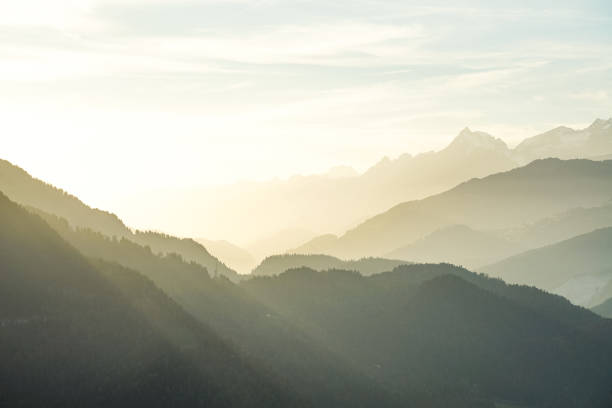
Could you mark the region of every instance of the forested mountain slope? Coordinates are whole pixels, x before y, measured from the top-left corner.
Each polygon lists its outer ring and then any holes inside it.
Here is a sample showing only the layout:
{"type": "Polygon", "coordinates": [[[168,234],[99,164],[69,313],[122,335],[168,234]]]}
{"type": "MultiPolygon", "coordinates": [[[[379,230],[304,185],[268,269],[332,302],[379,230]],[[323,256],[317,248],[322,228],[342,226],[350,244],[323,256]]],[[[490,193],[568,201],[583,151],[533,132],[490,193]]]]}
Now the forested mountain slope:
{"type": "Polygon", "coordinates": [[[316,406],[329,407],[345,406],[349,407],[367,407],[376,404],[383,406],[399,406],[402,401],[387,391],[380,382],[355,369],[341,358],[328,350],[327,346],[315,341],[277,313],[256,300],[242,289],[223,277],[211,277],[201,265],[187,262],[177,255],[165,255],[155,254],[148,248],[125,239],[109,238],[100,233],[85,229],[73,229],[63,218],[33,210],[38,212],[62,237],[88,256],[118,263],[125,267],[132,268],[148,278],[198,320],[210,327],[222,338],[233,345],[242,353],[251,357],[261,367],[285,380],[300,399],[313,402],[316,406]]]}
{"type": "Polygon", "coordinates": [[[266,276],[277,275],[286,271],[286,270],[301,267],[307,267],[316,270],[342,269],[356,271],[363,275],[370,275],[391,270],[400,265],[410,263],[405,261],[381,258],[364,258],[357,260],[344,260],[327,255],[317,255],[286,254],[271,256],[265,259],[252,271],[252,275],[257,276],[266,276]]]}
{"type": "Polygon", "coordinates": [[[243,356],[207,328],[187,314],[148,280],[134,271],[100,261],[90,262],[67,243],[41,219],[0,195],[0,353],[3,361],[0,367],[0,406],[85,406],[93,407],[124,406],[162,407],[171,406],[285,406],[293,404],[304,405],[283,383],[255,367],[243,356]]]}
{"type": "Polygon", "coordinates": [[[53,214],[66,219],[74,227],[88,228],[110,237],[127,238],[134,242],[151,247],[154,252],[169,253],[178,253],[186,259],[197,262],[211,271],[216,271],[233,280],[239,280],[236,272],[229,268],[212,255],[200,244],[191,239],[183,239],[160,233],[149,231],[132,231],[114,214],[89,207],[76,197],[69,194],[64,191],[42,181],[32,177],[24,170],[0,158],[0,189],[12,200],[23,205],[39,209],[47,213],[53,214]]]}
{"type": "Polygon", "coordinates": [[[305,268],[292,270],[275,277],[259,277],[240,283],[254,296],[294,322],[305,331],[365,371],[393,387],[398,392],[430,395],[432,400],[446,401],[441,406],[474,406],[503,400],[526,406],[608,406],[612,400],[611,346],[609,341],[612,325],[586,310],[575,307],[565,300],[532,288],[512,286],[448,265],[414,265],[399,267],[392,272],[366,277],[347,271],[318,272],[305,268]]]}

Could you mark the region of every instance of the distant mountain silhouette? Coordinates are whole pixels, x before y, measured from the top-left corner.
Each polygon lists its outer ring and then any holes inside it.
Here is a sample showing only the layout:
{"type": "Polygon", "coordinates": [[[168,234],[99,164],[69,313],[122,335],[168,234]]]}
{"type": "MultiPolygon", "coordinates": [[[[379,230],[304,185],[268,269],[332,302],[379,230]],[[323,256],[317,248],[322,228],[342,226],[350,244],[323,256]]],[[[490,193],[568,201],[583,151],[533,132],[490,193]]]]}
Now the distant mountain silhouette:
{"type": "Polygon", "coordinates": [[[464,225],[452,225],[435,231],[421,239],[401,248],[396,249],[385,255],[390,258],[408,260],[425,263],[440,262],[446,262],[471,268],[486,265],[496,260],[504,258],[521,250],[520,246],[490,233],[474,230],[464,225]]]}
{"type": "Polygon", "coordinates": [[[592,311],[598,314],[603,317],[607,318],[612,319],[612,298],[609,298],[609,299],[598,305],[591,308],[592,311]]]}
{"type": "Polygon", "coordinates": [[[532,285],[564,296],[577,304],[588,306],[594,306],[612,295],[612,292],[606,293],[612,286],[612,227],[601,229],[563,241],[559,243],[525,252],[481,269],[484,273],[501,278],[508,282],[532,285]]]}
{"type": "Polygon", "coordinates": [[[601,206],[593,207],[578,207],[544,218],[533,223],[510,229],[502,232],[505,238],[518,245],[523,246],[525,250],[547,245],[565,240],[604,227],[612,226],[612,201],[601,206]]]}
{"type": "Polygon", "coordinates": [[[40,218],[29,213],[0,193],[0,333],[1,379],[0,406],[53,406],[74,407],[143,406],[156,407],[179,406],[271,406],[306,405],[281,382],[258,369],[235,349],[223,341],[208,328],[195,320],[139,273],[102,261],[89,261],[63,240],[40,218]]]}
{"type": "Polygon", "coordinates": [[[169,253],[176,253],[188,260],[198,262],[210,271],[216,271],[233,280],[238,280],[237,273],[222,263],[208,252],[202,245],[190,239],[182,239],[165,234],[149,231],[131,231],[116,215],[97,209],[90,208],[76,197],[31,176],[22,169],[4,160],[0,160],[0,189],[12,200],[23,205],[39,209],[47,213],[54,214],[66,219],[74,227],[87,228],[110,237],[126,238],[134,242],[151,247],[154,252],[169,253]]]}
{"type": "Polygon", "coordinates": [[[195,238],[195,241],[199,243],[221,260],[225,264],[229,267],[243,274],[249,273],[257,264],[255,257],[251,253],[244,249],[227,241],[221,240],[211,240],[203,238],[195,238]]]}
{"type": "Polygon", "coordinates": [[[257,276],[270,276],[277,275],[284,272],[289,269],[293,269],[301,267],[306,267],[320,271],[332,269],[341,269],[355,271],[365,276],[383,272],[389,271],[400,265],[406,264],[409,262],[399,260],[379,258],[364,258],[357,260],[344,260],[326,255],[320,255],[312,254],[308,255],[292,254],[286,254],[271,256],[265,259],[252,271],[252,275],[257,276]]]}
{"type": "Polygon", "coordinates": [[[147,202],[146,208],[138,208],[134,217],[156,219],[158,229],[192,231],[199,236],[205,233],[238,242],[260,259],[266,256],[285,252],[290,248],[297,248],[308,240],[258,251],[248,247],[247,242],[255,242],[288,228],[340,235],[376,214],[386,211],[398,203],[420,199],[443,192],[473,178],[480,178],[528,164],[532,160],[552,157],[571,158],[589,158],[612,153],[612,127],[607,127],[612,121],[597,120],[588,128],[580,130],[561,128],[527,139],[515,149],[509,149],[503,141],[484,132],[464,129],[443,150],[414,155],[397,153],[397,158],[384,158],[361,174],[357,174],[346,168],[316,175],[300,176],[266,182],[244,182],[232,185],[207,189],[175,190],[165,194],[153,193],[150,198],[134,197],[147,202]],[[160,219],[160,214],[172,214],[166,220],[160,219]],[[198,213],[197,220],[185,215],[198,213]]]}
{"type": "MultiPolygon", "coordinates": [[[[337,238],[315,239],[317,252],[344,258],[357,258],[365,256],[384,256],[399,247],[409,245],[439,229],[458,224],[466,225],[475,230],[504,230],[534,223],[544,218],[578,207],[591,207],[607,205],[612,198],[612,161],[603,161],[546,159],[535,161],[526,166],[480,179],[473,179],[443,193],[420,200],[401,203],[387,211],[371,218],[337,238]]],[[[310,253],[310,242],[299,247],[302,252],[310,253]]]]}
{"type": "Polygon", "coordinates": [[[493,406],[494,401],[514,401],[517,406],[609,406],[612,375],[608,368],[611,361],[609,337],[612,325],[586,310],[572,306],[567,300],[533,288],[513,286],[448,265],[411,265],[398,267],[392,272],[363,277],[355,272],[339,271],[318,272],[307,268],[292,269],[275,277],[257,277],[240,283],[252,295],[298,325],[301,329],[401,395],[412,394],[416,406],[428,405],[418,399],[426,388],[429,402],[437,400],[439,406],[493,406]]]}
{"type": "Polygon", "coordinates": [[[612,118],[607,120],[597,119],[588,127],[580,130],[576,130],[562,126],[536,136],[526,139],[515,148],[513,153],[516,158],[522,162],[526,163],[535,159],[553,157],[564,159],[589,158],[599,156],[606,154],[612,154],[612,118]]]}
{"type": "Polygon", "coordinates": [[[612,203],[597,207],[577,207],[539,220],[535,222],[514,228],[483,231],[477,231],[467,226],[457,225],[442,228],[413,243],[388,253],[385,257],[409,260],[416,262],[447,262],[465,266],[472,269],[483,267],[513,255],[532,249],[558,242],[607,226],[612,226],[612,203]]]}

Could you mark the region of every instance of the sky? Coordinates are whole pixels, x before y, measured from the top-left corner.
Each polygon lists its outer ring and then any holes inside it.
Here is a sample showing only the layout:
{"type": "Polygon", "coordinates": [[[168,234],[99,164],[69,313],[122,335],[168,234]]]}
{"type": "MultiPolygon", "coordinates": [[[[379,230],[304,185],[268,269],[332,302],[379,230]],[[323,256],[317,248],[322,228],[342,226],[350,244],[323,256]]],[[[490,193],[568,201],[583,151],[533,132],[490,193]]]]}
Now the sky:
{"type": "Polygon", "coordinates": [[[584,128],[597,117],[612,117],[612,4],[608,1],[431,1],[359,0],[343,1],[212,0],[198,1],[163,0],[23,0],[0,2],[0,155],[33,174],[82,198],[88,204],[121,213],[120,197],[157,188],[186,188],[315,173],[336,165],[349,165],[362,171],[383,157],[441,149],[465,126],[501,137],[513,146],[524,138],[560,125],[584,128]]]}

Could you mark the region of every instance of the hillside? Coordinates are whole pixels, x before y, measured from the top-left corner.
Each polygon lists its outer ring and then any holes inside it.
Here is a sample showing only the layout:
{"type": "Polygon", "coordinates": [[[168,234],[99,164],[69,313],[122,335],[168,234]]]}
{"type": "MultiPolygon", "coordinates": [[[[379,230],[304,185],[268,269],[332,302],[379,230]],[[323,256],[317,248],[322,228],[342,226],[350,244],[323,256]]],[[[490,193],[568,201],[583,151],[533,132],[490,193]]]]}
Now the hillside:
{"type": "Polygon", "coordinates": [[[567,160],[547,159],[535,161],[526,166],[480,179],[473,179],[443,193],[421,200],[402,203],[381,214],[371,218],[334,240],[326,240],[327,247],[320,252],[339,257],[352,258],[366,256],[381,256],[399,247],[410,244],[441,228],[460,223],[476,230],[498,230],[512,228],[537,221],[543,218],[577,207],[589,207],[600,206],[612,200],[612,161],[567,160]]]}
{"type": "Polygon", "coordinates": [[[249,273],[257,264],[254,256],[246,250],[227,241],[221,240],[211,240],[203,238],[196,238],[195,241],[199,243],[221,260],[224,264],[242,274],[249,273]]]}
{"type": "Polygon", "coordinates": [[[604,228],[563,241],[559,243],[528,251],[514,256],[494,264],[481,268],[481,272],[503,279],[508,282],[532,285],[565,296],[574,303],[586,306],[592,306],[600,302],[599,292],[605,289],[608,283],[612,282],[612,256],[610,252],[612,245],[612,227],[604,228]]]}
{"type": "Polygon", "coordinates": [[[271,256],[265,259],[252,271],[252,275],[257,276],[270,276],[277,275],[291,269],[302,267],[307,267],[319,271],[334,269],[340,269],[356,271],[365,276],[392,270],[396,267],[403,264],[407,264],[409,262],[392,259],[376,258],[364,258],[357,260],[344,260],[326,255],[314,255],[286,254],[271,256]]]}
{"type": "Polygon", "coordinates": [[[66,241],[88,256],[119,264],[137,271],[149,279],[195,318],[210,327],[220,336],[256,361],[257,365],[285,380],[294,392],[303,399],[323,407],[348,406],[370,406],[376,402],[385,406],[396,406],[397,400],[386,392],[381,384],[357,371],[337,356],[329,352],[325,346],[311,339],[292,324],[256,300],[224,277],[210,277],[201,265],[183,260],[180,256],[155,254],[148,248],[125,239],[110,238],[100,233],[85,229],[73,229],[64,219],[37,211],[66,241]]]}
{"type": "Polygon", "coordinates": [[[582,207],[575,208],[556,214],[544,218],[533,223],[510,229],[501,232],[504,238],[516,244],[521,245],[527,249],[535,248],[559,242],[604,227],[612,226],[612,202],[608,202],[601,206],[584,208],[582,207]]]}
{"type": "Polygon", "coordinates": [[[565,300],[532,288],[512,286],[448,265],[414,265],[400,267],[391,272],[365,277],[346,271],[319,272],[305,268],[291,270],[275,277],[259,277],[240,283],[254,296],[294,322],[299,327],[366,372],[387,384],[399,393],[427,394],[441,406],[483,406],[494,401],[513,401],[520,406],[607,406],[610,402],[609,339],[612,326],[588,311],[573,306],[565,300]]]}
{"type": "Polygon", "coordinates": [[[474,268],[489,264],[494,261],[502,259],[521,250],[518,245],[489,233],[475,230],[463,225],[452,225],[435,231],[421,239],[409,245],[391,251],[386,256],[390,258],[409,260],[422,263],[443,262],[464,266],[468,268],[474,268]]]}
{"type": "Polygon", "coordinates": [[[0,160],[0,189],[12,200],[25,206],[32,207],[65,219],[74,227],[87,228],[101,233],[109,237],[126,238],[134,242],[151,247],[154,252],[160,252],[165,254],[178,253],[186,259],[197,262],[211,271],[216,271],[233,280],[239,280],[237,273],[226,266],[211,254],[200,244],[190,239],[183,239],[151,231],[133,231],[126,227],[116,215],[100,210],[90,208],[76,197],[31,176],[22,169],[4,160],[0,160]]]}
{"type": "Polygon", "coordinates": [[[98,261],[91,264],[38,217],[29,213],[0,194],[0,271],[0,340],[2,391],[0,395],[0,404],[4,406],[118,406],[235,406],[304,404],[278,382],[256,368],[209,329],[194,320],[150,282],[137,273],[119,266],[98,261]]]}
{"type": "Polygon", "coordinates": [[[607,318],[612,319],[612,298],[609,298],[609,299],[600,304],[591,308],[592,311],[603,317],[607,318]]]}

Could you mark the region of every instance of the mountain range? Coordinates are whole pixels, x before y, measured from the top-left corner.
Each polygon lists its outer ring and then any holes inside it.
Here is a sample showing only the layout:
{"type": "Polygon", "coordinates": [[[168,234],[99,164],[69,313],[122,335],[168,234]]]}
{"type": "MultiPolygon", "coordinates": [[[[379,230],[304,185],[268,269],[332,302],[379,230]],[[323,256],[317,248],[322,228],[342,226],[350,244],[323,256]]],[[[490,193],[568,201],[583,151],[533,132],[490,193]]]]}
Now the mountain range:
{"type": "Polygon", "coordinates": [[[152,406],[268,406],[307,405],[277,380],[251,363],[232,346],[188,314],[149,280],[139,273],[114,263],[86,258],[66,242],[39,217],[29,213],[0,193],[0,305],[0,352],[3,362],[0,368],[0,405],[5,406],[152,406]]]}
{"type": "Polygon", "coordinates": [[[327,255],[320,255],[312,254],[306,255],[294,254],[273,255],[263,260],[251,273],[254,276],[269,276],[278,275],[290,269],[305,267],[319,271],[323,271],[335,269],[355,271],[365,276],[371,275],[388,271],[393,269],[398,266],[406,264],[409,262],[399,260],[380,258],[364,258],[357,260],[342,260],[338,258],[327,255]]]}
{"type": "MultiPolygon", "coordinates": [[[[423,199],[401,203],[387,211],[369,219],[338,237],[324,236],[293,250],[299,253],[323,253],[344,258],[356,258],[368,256],[400,255],[393,251],[406,245],[427,245],[415,242],[422,239],[433,240],[432,236],[426,237],[438,230],[459,224],[467,226],[473,230],[486,231],[512,230],[579,207],[588,208],[609,205],[612,199],[612,161],[568,160],[547,159],[535,161],[525,166],[479,179],[469,180],[443,193],[423,199]]],[[[468,229],[463,228],[454,232],[471,233],[468,229]]],[[[474,240],[473,233],[469,240],[474,240]]]]}
{"type": "Polygon", "coordinates": [[[237,273],[211,254],[199,243],[191,239],[182,239],[158,232],[133,230],[129,228],[114,214],[87,206],[76,197],[64,191],[31,176],[24,170],[5,160],[0,160],[0,189],[12,200],[25,206],[34,208],[64,218],[73,229],[84,228],[99,232],[109,237],[125,238],[137,243],[150,247],[152,251],[166,254],[171,253],[179,254],[188,260],[197,262],[207,268],[234,280],[238,279],[237,273]]]}
{"type": "Polygon", "coordinates": [[[0,196],[2,228],[0,232],[1,294],[0,342],[4,364],[0,370],[2,381],[1,401],[7,406],[53,404],[72,407],[88,400],[88,406],[278,406],[369,407],[373,406],[492,407],[509,401],[522,406],[603,407],[610,405],[611,323],[557,296],[523,286],[513,286],[449,265],[405,265],[366,278],[350,270],[316,271],[304,268],[290,270],[274,277],[258,277],[236,284],[223,277],[211,277],[201,265],[185,262],[180,256],[159,254],[126,238],[109,237],[89,229],[74,229],[65,219],[32,208],[26,209],[0,196]]]}
{"type": "Polygon", "coordinates": [[[338,271],[319,272],[306,268],[293,269],[274,277],[259,277],[240,283],[250,294],[295,323],[302,330],[329,347],[359,369],[380,380],[399,395],[412,394],[422,407],[427,394],[445,396],[445,406],[488,406],[486,401],[512,402],[511,406],[600,406],[609,402],[610,373],[601,377],[593,367],[606,367],[609,354],[593,353],[595,349],[609,347],[610,322],[597,318],[587,310],[573,306],[566,299],[524,286],[509,286],[499,280],[487,278],[452,265],[403,265],[389,272],[364,277],[354,272],[338,271]]]}
{"type": "MultiPolygon", "coordinates": [[[[284,254],[268,257],[245,278],[216,258],[218,252],[247,268],[258,257],[226,242],[197,240],[129,229],[116,215],[86,206],[79,199],[32,177],[7,161],[0,166],[0,222],[0,352],[5,363],[0,370],[0,404],[8,406],[78,406],[154,406],[487,407],[510,406],[607,407],[612,405],[612,345],[612,321],[596,315],[607,316],[612,290],[610,246],[612,240],[612,161],[544,159],[467,181],[427,198],[402,202],[337,236],[326,233],[295,249],[298,236],[308,237],[313,229],[289,228],[259,243],[284,254]],[[468,266],[476,272],[441,261],[468,266]]],[[[471,157],[476,165],[485,151],[499,153],[498,164],[505,165],[503,157],[515,160],[514,151],[484,133],[466,130],[445,150],[449,157],[471,157]]],[[[598,121],[574,140],[607,132],[607,122],[598,121]]],[[[324,177],[338,181],[357,178],[345,169],[324,177]]],[[[376,172],[390,165],[383,161],[376,172]]]]}
{"type": "Polygon", "coordinates": [[[207,189],[173,190],[125,198],[131,201],[148,203],[123,214],[127,219],[139,221],[166,231],[180,231],[184,235],[222,238],[247,249],[259,261],[267,256],[281,253],[300,244],[257,248],[251,244],[287,229],[313,231],[315,235],[326,234],[338,235],[401,202],[421,199],[447,190],[467,180],[509,170],[527,164],[533,160],[554,157],[565,159],[582,158],[606,158],[602,155],[612,154],[612,119],[604,120],[598,119],[586,128],[578,130],[562,127],[531,137],[512,150],[501,140],[483,132],[463,129],[447,147],[439,151],[414,155],[402,154],[393,159],[385,158],[360,174],[346,170],[307,176],[295,176],[288,179],[265,182],[243,182],[233,185],[207,189]]]}
{"type": "Polygon", "coordinates": [[[562,295],[577,304],[589,307],[595,306],[607,299],[612,297],[612,227],[606,227],[564,241],[525,252],[480,269],[480,271],[494,277],[498,277],[509,283],[518,283],[538,287],[562,295]]]}

